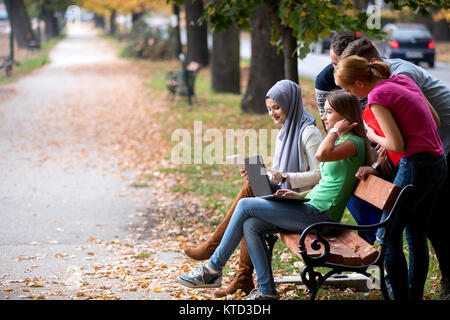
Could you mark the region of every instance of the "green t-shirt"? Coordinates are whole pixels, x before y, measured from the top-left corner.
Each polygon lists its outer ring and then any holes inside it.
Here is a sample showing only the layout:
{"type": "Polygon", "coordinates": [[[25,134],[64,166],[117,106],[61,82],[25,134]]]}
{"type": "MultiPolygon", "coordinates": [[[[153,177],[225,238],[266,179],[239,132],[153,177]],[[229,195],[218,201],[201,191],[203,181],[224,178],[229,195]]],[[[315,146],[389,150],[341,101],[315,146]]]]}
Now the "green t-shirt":
{"type": "Polygon", "coordinates": [[[337,161],[323,162],[320,169],[321,173],[321,179],[319,182],[306,197],[310,199],[308,203],[315,207],[319,212],[328,211],[330,220],[338,223],[341,219],[348,201],[353,191],[357,184],[358,180],[355,175],[360,166],[365,166],[365,145],[363,139],[349,132],[341,138],[335,141],[335,146],[345,141],[350,140],[356,145],[357,151],[357,155],[352,157],[337,161]]]}

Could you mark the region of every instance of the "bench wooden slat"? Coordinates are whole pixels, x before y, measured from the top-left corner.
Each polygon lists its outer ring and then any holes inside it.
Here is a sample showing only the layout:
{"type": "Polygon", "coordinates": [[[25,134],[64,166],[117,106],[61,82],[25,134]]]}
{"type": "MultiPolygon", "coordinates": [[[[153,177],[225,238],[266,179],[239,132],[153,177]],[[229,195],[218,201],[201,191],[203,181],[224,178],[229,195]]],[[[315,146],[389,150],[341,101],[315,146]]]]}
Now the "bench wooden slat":
{"type": "MultiPolygon", "coordinates": [[[[356,252],[352,250],[352,248],[347,246],[345,242],[341,241],[341,238],[349,236],[347,231],[354,234],[352,231],[348,230],[345,230],[337,235],[325,237],[328,241],[330,245],[330,252],[333,252],[333,256],[339,256],[338,260],[334,258],[332,259],[325,259],[329,262],[337,263],[345,265],[350,265],[352,266],[357,265],[361,265],[362,260],[361,259],[356,252]]],[[[315,237],[311,235],[310,237],[313,241],[315,237]]]]}
{"type": "MultiPolygon", "coordinates": [[[[350,266],[355,266],[368,265],[375,261],[379,253],[375,248],[351,230],[343,229],[338,229],[337,233],[331,236],[324,237],[330,245],[330,251],[325,261],[350,266]]],[[[365,180],[360,180],[354,192],[354,195],[368,202],[382,210],[389,212],[392,208],[401,190],[401,188],[374,175],[368,175],[365,180]]],[[[301,234],[287,233],[279,233],[278,236],[290,249],[294,253],[301,258],[298,247],[301,234]]],[[[324,249],[317,250],[313,250],[310,243],[315,239],[314,235],[308,234],[305,239],[305,243],[308,255],[312,257],[316,257],[324,253],[324,249]]]]}
{"type": "MultiPolygon", "coordinates": [[[[378,257],[378,251],[368,243],[351,230],[343,230],[338,234],[325,237],[328,241],[330,245],[330,252],[325,261],[351,266],[357,266],[373,262],[378,257]]],[[[286,245],[294,253],[301,258],[298,247],[299,244],[300,234],[288,233],[281,233],[277,235],[286,245]]],[[[309,256],[316,257],[323,253],[323,247],[319,250],[313,250],[311,247],[311,243],[316,237],[312,235],[308,235],[305,239],[305,243],[309,256]]]]}
{"type": "MultiPolygon", "coordinates": [[[[369,264],[373,262],[378,256],[378,251],[371,245],[355,233],[350,230],[344,230],[344,233],[340,234],[338,238],[340,242],[344,243],[347,247],[351,249],[359,258],[363,264],[369,264]]],[[[348,265],[348,263],[344,263],[348,265]]]]}
{"type": "Polygon", "coordinates": [[[354,195],[370,203],[380,209],[389,212],[392,208],[399,193],[400,193],[401,189],[400,187],[393,184],[378,177],[373,175],[369,175],[365,180],[360,180],[354,192],[354,195]]]}

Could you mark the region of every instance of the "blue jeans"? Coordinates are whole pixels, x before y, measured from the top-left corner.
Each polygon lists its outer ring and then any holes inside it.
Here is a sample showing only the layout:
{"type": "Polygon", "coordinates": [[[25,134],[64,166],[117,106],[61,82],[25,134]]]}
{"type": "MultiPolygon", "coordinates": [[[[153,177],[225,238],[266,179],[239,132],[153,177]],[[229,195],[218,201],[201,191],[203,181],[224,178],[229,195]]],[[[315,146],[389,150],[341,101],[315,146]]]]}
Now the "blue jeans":
{"type": "MultiPolygon", "coordinates": [[[[379,223],[382,215],[382,210],[363,200],[353,195],[352,195],[347,203],[347,207],[349,211],[359,226],[360,225],[369,225],[379,223]]],[[[368,242],[368,243],[373,244],[376,239],[376,230],[369,230],[365,231],[358,231],[358,234],[368,242]]]]}
{"type": "Polygon", "coordinates": [[[276,291],[271,268],[271,257],[264,239],[264,235],[286,231],[298,233],[303,231],[307,227],[312,224],[318,222],[329,221],[328,212],[321,213],[311,205],[295,201],[273,201],[256,198],[244,198],[239,201],[236,207],[228,226],[220,243],[211,257],[209,263],[214,269],[221,271],[236,248],[244,235],[248,251],[257,275],[257,280],[260,290],[265,294],[272,294],[276,291]]]}
{"type": "MultiPolygon", "coordinates": [[[[429,259],[426,232],[427,221],[431,215],[438,191],[446,175],[446,164],[444,156],[436,156],[426,153],[419,153],[407,157],[403,157],[398,164],[398,171],[393,184],[403,187],[412,183],[416,188],[413,195],[400,210],[394,219],[390,231],[385,256],[385,262],[386,270],[389,276],[395,299],[406,300],[406,299],[419,300],[423,298],[423,291],[428,271],[429,259]],[[408,232],[409,271],[403,251],[403,232],[406,228],[408,232]]],[[[384,232],[383,228],[377,231],[377,237],[381,238],[384,232]]],[[[385,220],[388,214],[384,212],[381,221],[385,220]]]]}

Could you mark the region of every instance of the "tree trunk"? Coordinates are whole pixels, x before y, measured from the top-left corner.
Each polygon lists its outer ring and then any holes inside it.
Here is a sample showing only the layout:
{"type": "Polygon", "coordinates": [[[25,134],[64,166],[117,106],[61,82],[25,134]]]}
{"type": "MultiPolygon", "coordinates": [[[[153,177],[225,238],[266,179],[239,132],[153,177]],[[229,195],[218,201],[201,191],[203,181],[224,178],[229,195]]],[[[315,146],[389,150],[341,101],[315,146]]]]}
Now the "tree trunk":
{"type": "Polygon", "coordinates": [[[42,16],[45,24],[45,34],[46,40],[48,40],[58,35],[59,33],[58,22],[54,14],[53,10],[43,8],[42,16]]]}
{"type": "Polygon", "coordinates": [[[208,53],[207,36],[207,26],[204,22],[200,27],[196,24],[198,19],[202,16],[203,12],[203,4],[201,0],[186,0],[185,3],[186,23],[187,41],[187,63],[195,61],[204,66],[208,65],[209,61],[208,53]]]}
{"type": "Polygon", "coordinates": [[[133,25],[144,15],[145,11],[141,11],[137,12],[133,12],[131,17],[132,21],[132,25],[133,25]]]}
{"type": "Polygon", "coordinates": [[[298,70],[298,57],[296,48],[297,46],[297,40],[293,36],[293,32],[292,28],[286,28],[282,27],[282,33],[284,64],[284,71],[285,79],[291,80],[296,83],[300,82],[299,81],[298,70]]]}
{"type": "Polygon", "coordinates": [[[116,31],[116,11],[114,8],[112,11],[111,9],[110,20],[109,18],[110,24],[110,35],[115,35],[116,31]]]}
{"type": "Polygon", "coordinates": [[[239,28],[233,26],[222,32],[213,32],[213,44],[211,62],[212,88],[216,91],[221,92],[240,93],[240,61],[239,28]]]}
{"type": "Polygon", "coordinates": [[[135,12],[133,12],[131,16],[132,25],[132,29],[133,31],[137,23],[142,17],[144,15],[145,11],[141,10],[143,11],[135,12]]]}
{"type": "Polygon", "coordinates": [[[98,27],[104,29],[105,27],[105,20],[103,16],[96,14],[94,14],[94,23],[95,27],[98,27]]]}
{"type": "Polygon", "coordinates": [[[447,19],[443,19],[438,21],[433,21],[433,26],[432,31],[433,39],[437,41],[449,41],[450,39],[450,32],[449,23],[445,20],[447,19]]]}
{"type": "Polygon", "coordinates": [[[180,32],[180,9],[179,5],[174,4],[172,8],[173,8],[173,13],[175,17],[176,20],[174,24],[175,24],[173,28],[174,37],[174,51],[177,57],[181,52],[182,54],[182,46],[180,32]]]}
{"type": "Polygon", "coordinates": [[[272,21],[276,26],[279,31],[282,41],[284,61],[284,78],[292,81],[298,83],[299,79],[298,74],[298,57],[296,48],[297,46],[297,39],[293,35],[293,29],[282,25],[277,13],[279,4],[279,1],[267,0],[265,2],[272,21]]]}
{"type": "Polygon", "coordinates": [[[14,34],[18,47],[26,48],[29,43],[37,41],[36,37],[32,29],[29,17],[24,4],[22,0],[15,0],[11,1],[6,0],[5,2],[7,9],[8,14],[12,19],[14,34]],[[11,2],[11,7],[9,6],[11,2]]]}
{"type": "Polygon", "coordinates": [[[283,56],[277,53],[277,48],[270,44],[271,32],[271,17],[265,4],[255,6],[255,12],[251,19],[251,48],[252,52],[249,78],[246,92],[240,106],[245,112],[262,114],[267,112],[265,101],[265,96],[268,90],[279,80],[284,79],[284,61],[283,56]]]}

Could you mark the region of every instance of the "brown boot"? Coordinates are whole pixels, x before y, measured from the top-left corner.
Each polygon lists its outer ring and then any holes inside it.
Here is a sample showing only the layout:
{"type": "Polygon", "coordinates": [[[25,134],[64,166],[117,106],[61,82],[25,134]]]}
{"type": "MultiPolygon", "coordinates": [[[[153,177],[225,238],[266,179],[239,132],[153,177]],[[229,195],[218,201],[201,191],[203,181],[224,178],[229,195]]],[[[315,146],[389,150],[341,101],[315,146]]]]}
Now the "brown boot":
{"type": "Polygon", "coordinates": [[[195,260],[202,260],[209,259],[220,242],[231,218],[237,204],[240,199],[250,197],[255,197],[250,186],[249,182],[246,182],[239,193],[224,219],[213,234],[208,238],[206,242],[201,245],[194,248],[187,248],[183,251],[187,256],[195,260]]]}
{"type": "Polygon", "coordinates": [[[253,280],[253,265],[250,258],[244,239],[242,239],[240,245],[240,249],[239,266],[234,278],[230,284],[225,288],[216,290],[214,293],[216,297],[222,297],[231,294],[235,293],[239,288],[248,295],[255,287],[253,280]]]}

